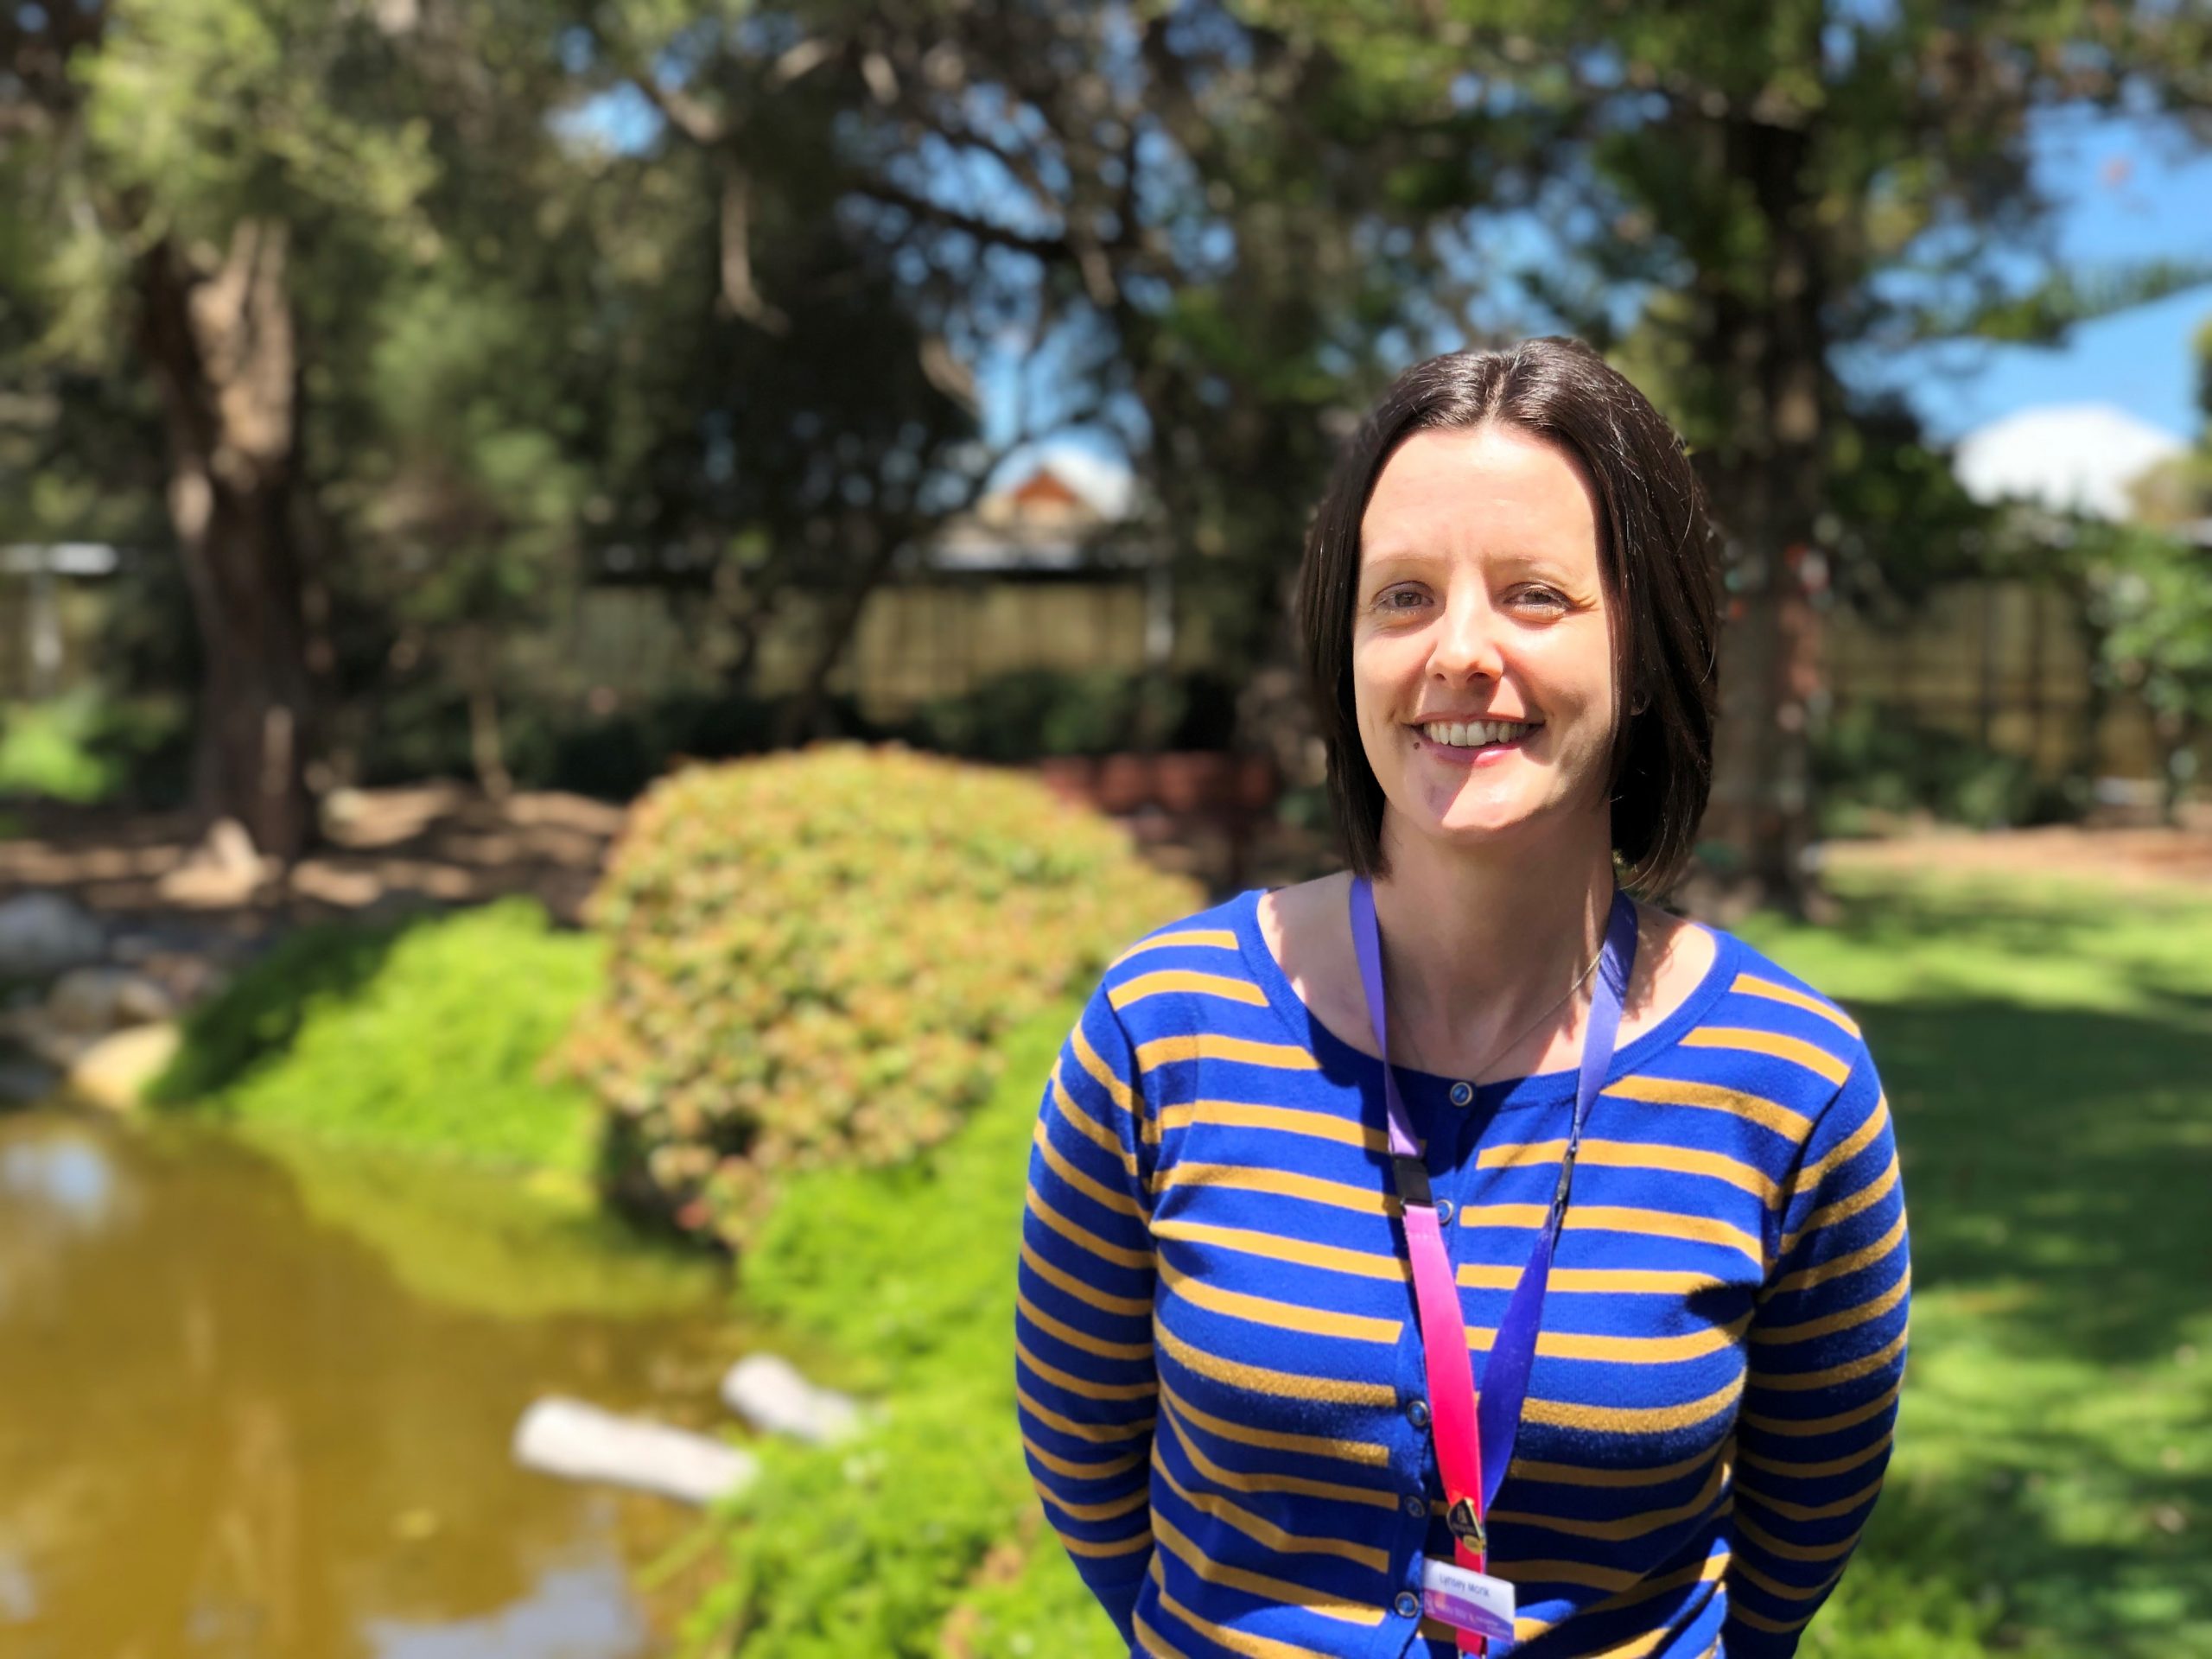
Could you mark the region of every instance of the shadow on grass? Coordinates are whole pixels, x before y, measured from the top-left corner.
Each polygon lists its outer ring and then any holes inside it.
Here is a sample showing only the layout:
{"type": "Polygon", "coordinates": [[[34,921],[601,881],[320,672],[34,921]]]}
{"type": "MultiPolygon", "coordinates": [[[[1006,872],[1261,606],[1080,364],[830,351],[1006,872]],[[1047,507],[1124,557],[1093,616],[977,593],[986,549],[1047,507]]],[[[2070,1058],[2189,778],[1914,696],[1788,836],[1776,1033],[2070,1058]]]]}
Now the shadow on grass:
{"type": "Polygon", "coordinates": [[[325,995],[345,997],[360,990],[375,978],[397,941],[417,918],[377,925],[350,922],[319,923],[288,935],[245,969],[222,994],[199,1006],[185,1019],[177,1057],[148,1091],[148,1103],[164,1108],[190,1105],[218,1095],[257,1067],[289,1052],[299,1034],[310,1001],[325,995]]]}
{"type": "MultiPolygon", "coordinates": [[[[1891,1102],[1904,1169],[1914,1262],[1915,1348],[1900,1425],[1901,1458],[1827,1632],[1808,1649],[1858,1655],[2056,1649],[2135,1655],[2212,1654],[2212,1033],[2193,1015],[2139,1017],[1993,1001],[1857,1005],[1891,1102]]],[[[2024,931],[2022,949],[2055,947],[2024,931]]]]}

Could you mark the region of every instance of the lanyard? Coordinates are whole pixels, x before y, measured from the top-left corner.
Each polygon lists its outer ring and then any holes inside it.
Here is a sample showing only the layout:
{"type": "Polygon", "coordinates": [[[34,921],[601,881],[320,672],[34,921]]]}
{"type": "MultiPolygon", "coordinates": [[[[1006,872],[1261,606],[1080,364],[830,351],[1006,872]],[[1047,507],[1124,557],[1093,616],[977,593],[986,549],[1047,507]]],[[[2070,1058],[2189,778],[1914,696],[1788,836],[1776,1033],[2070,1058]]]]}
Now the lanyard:
{"type": "MultiPolygon", "coordinates": [[[[1479,1573],[1487,1570],[1485,1518],[1510,1459],[1526,1394],[1554,1248],[1565,1214],[1583,1124],[1611,1064],[1625,989],[1636,952],[1637,924],[1633,901],[1617,891],[1607,925],[1596,992],[1584,1043],[1574,1109],[1556,1185],[1543,1226],[1511,1295],[1486,1362],[1482,1393],[1476,1395],[1463,1312],[1422,1155],[1389,1062],[1380,946],[1370,883],[1363,876],[1353,879],[1351,897],[1352,933],[1376,1046],[1382,1055],[1393,1173],[1402,1205],[1429,1392],[1432,1425],[1457,1560],[1479,1573]]],[[[1482,1650],[1482,1638],[1461,1630],[1459,1645],[1468,1653],[1482,1650]]]]}

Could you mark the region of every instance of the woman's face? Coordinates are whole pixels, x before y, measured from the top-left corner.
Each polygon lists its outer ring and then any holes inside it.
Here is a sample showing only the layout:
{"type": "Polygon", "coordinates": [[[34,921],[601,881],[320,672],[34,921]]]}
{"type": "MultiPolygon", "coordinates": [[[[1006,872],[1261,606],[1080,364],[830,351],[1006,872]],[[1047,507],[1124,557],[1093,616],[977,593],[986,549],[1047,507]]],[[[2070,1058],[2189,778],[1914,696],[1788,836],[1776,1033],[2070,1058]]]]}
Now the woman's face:
{"type": "Polygon", "coordinates": [[[1582,467],[1566,452],[1516,428],[1491,424],[1467,429],[1418,431],[1399,444],[1375,483],[1363,519],[1351,645],[1356,713],[1364,751],[1399,832],[1459,844],[1507,842],[1558,830],[1580,817],[1605,814],[1614,705],[1610,603],[1599,568],[1597,500],[1582,467]]]}

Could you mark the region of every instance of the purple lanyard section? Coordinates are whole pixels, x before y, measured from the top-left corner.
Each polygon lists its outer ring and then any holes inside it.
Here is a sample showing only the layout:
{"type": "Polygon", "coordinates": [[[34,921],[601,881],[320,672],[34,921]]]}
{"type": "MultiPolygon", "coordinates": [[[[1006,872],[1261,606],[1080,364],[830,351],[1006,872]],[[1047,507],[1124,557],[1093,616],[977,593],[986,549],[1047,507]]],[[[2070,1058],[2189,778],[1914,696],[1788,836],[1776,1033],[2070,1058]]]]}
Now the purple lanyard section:
{"type": "MultiPolygon", "coordinates": [[[[1495,1336],[1476,1401],[1474,1444],[1446,1447],[1446,1436],[1465,1437],[1465,1412],[1460,1402],[1440,1397],[1439,1377],[1466,1376],[1467,1367],[1439,1361],[1468,1353],[1464,1316],[1457,1294],[1418,1297],[1433,1424],[1448,1488],[1454,1468],[1469,1470],[1469,1483],[1481,1488],[1471,1529],[1460,1517],[1452,1520],[1456,1538],[1478,1555],[1485,1548],[1482,1524],[1510,1463],[1527,1391],[1554,1252],[1567,1209],[1581,1130],[1611,1064],[1625,991],[1635,958],[1637,930],[1634,904],[1618,891],[1611,909],[1581,1060],[1573,1116],[1548,1213],[1495,1336]]],[[[1379,938],[1370,880],[1356,876],[1350,894],[1352,932],[1376,1046],[1382,1056],[1390,1155],[1408,1223],[1409,1249],[1444,1257],[1434,1263],[1414,1262],[1417,1281],[1436,1267],[1450,1274],[1430,1199],[1426,1166],[1390,1064],[1379,938]]],[[[1447,1510],[1456,1510],[1463,1494],[1447,1491],[1447,1510]]]]}

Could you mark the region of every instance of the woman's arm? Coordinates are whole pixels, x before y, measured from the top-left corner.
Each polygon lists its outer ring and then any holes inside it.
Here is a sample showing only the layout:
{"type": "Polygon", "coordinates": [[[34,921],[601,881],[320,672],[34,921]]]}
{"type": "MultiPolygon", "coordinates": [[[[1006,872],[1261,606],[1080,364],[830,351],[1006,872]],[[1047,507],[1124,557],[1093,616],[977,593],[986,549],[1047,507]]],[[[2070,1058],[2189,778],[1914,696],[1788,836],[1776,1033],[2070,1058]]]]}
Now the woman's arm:
{"type": "Polygon", "coordinates": [[[1878,1495],[1889,1454],[1905,1357],[1910,1272],[1902,1186],[1888,1109],[1871,1060],[1864,1055],[1814,1126],[1783,1212],[1780,1249],[1749,1334],[1750,1369],[1738,1429],[1732,1554],[1726,1580],[1729,1605],[1725,1650],[1754,1659],[1794,1654],[1801,1631],[1839,1580],[1878,1495]]]}
{"type": "Polygon", "coordinates": [[[1068,1035],[1046,1089],[1033,1141],[1019,1268],[1016,1334],[1019,1416],[1029,1465],[1049,1518],[1080,1574],[1129,1643],[1138,1591],[1152,1554],[1147,1470],[1157,1387],[1151,1336],[1154,1270],[1147,1185],[1153,1154],[1142,1127],[1145,1103],[1133,1051],[1102,984],[1068,1035]]]}

